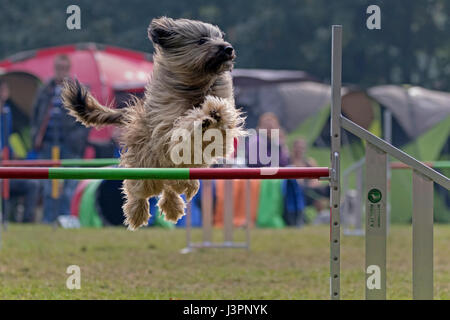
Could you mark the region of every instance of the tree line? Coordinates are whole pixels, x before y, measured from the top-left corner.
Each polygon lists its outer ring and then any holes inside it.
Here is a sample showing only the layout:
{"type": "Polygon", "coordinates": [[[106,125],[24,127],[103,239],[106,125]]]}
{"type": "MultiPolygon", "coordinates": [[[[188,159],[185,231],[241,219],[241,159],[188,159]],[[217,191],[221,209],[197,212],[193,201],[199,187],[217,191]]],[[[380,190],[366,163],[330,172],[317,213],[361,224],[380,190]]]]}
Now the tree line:
{"type": "Polygon", "coordinates": [[[0,0],[0,58],[25,50],[78,42],[98,42],[152,53],[152,46],[147,37],[147,27],[152,18],[164,15],[176,18],[180,17],[198,19],[219,25],[235,48],[238,55],[235,67],[244,68],[289,69],[304,70],[324,81],[330,81],[330,25],[343,24],[343,81],[363,87],[381,84],[413,84],[433,89],[450,91],[450,1],[446,0],[299,0],[255,0],[251,1],[153,0],[140,1],[136,0],[81,1],[67,0],[0,0]],[[67,18],[66,8],[72,4],[78,5],[81,10],[81,30],[68,30],[65,23],[67,18]],[[366,26],[367,6],[377,4],[381,10],[381,30],[368,30],[366,26]]]}

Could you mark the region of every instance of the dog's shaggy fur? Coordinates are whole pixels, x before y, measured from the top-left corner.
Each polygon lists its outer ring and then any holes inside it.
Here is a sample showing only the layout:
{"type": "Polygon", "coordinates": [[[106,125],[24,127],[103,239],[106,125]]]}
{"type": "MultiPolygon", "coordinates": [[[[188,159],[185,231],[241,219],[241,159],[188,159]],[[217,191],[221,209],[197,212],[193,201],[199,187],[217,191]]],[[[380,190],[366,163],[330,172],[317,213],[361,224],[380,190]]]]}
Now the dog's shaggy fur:
{"type": "MultiPolygon", "coordinates": [[[[100,127],[111,123],[122,127],[121,143],[123,148],[120,163],[124,167],[206,167],[216,159],[203,159],[201,164],[186,164],[176,165],[171,159],[171,151],[179,142],[171,139],[175,129],[187,129],[193,135],[195,126],[201,125],[203,130],[213,128],[219,129],[223,136],[223,143],[217,146],[225,157],[233,151],[233,139],[245,134],[243,127],[244,119],[240,111],[235,108],[232,84],[231,71],[235,57],[234,51],[230,44],[224,41],[223,34],[217,26],[197,21],[162,17],[152,20],[148,30],[148,34],[155,47],[153,73],[143,100],[135,99],[125,109],[111,109],[102,105],[83,87],[78,82],[66,81],[62,96],[65,106],[76,119],[87,126],[100,127]]],[[[125,180],[123,184],[125,225],[132,230],[146,224],[150,216],[148,200],[151,196],[161,195],[158,205],[167,220],[175,222],[184,215],[185,204],[180,194],[184,193],[188,202],[197,192],[199,187],[199,180],[125,180]]],[[[203,143],[202,150],[207,145],[203,143]]]]}

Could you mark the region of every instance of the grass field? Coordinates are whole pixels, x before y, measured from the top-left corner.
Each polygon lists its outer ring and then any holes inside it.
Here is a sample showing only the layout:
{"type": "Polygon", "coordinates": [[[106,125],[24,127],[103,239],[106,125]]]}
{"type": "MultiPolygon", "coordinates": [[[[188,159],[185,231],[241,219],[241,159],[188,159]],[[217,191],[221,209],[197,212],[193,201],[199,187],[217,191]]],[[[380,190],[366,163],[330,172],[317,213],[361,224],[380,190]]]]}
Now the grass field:
{"type": "MultiPolygon", "coordinates": [[[[0,253],[0,299],[329,299],[329,251],[328,242],[329,230],[327,226],[277,230],[261,229],[252,229],[251,250],[233,249],[222,250],[218,249],[201,250],[188,254],[178,253],[185,246],[185,233],[183,229],[169,230],[149,228],[133,232],[118,228],[64,230],[45,226],[11,225],[3,235],[3,241],[0,253]],[[66,268],[73,264],[81,267],[81,290],[66,289],[66,268]]],[[[411,299],[411,228],[407,226],[393,226],[388,241],[388,299],[411,299]]],[[[364,299],[364,242],[362,237],[342,237],[341,292],[343,299],[364,299]]],[[[435,299],[450,299],[450,226],[436,225],[435,230],[435,299]]],[[[236,239],[243,238],[243,231],[236,231],[236,239]]],[[[220,239],[221,231],[216,229],[214,236],[220,239]]],[[[194,236],[200,238],[200,230],[195,230],[194,236]]]]}

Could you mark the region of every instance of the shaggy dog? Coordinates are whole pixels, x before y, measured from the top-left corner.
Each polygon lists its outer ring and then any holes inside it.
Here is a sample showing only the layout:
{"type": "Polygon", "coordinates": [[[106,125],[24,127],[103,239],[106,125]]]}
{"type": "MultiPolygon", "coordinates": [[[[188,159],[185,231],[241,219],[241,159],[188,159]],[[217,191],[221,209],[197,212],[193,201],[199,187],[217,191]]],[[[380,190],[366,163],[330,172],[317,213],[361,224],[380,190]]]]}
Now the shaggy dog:
{"type": "MultiPolygon", "coordinates": [[[[235,53],[232,46],[223,39],[224,35],[218,27],[197,20],[163,18],[153,19],[148,29],[148,35],[155,47],[153,72],[152,77],[146,88],[145,97],[141,100],[135,99],[124,109],[111,109],[102,105],[83,87],[78,82],[66,81],[62,96],[64,104],[70,114],[86,126],[99,127],[112,124],[122,127],[121,142],[122,150],[120,166],[133,168],[144,167],[207,167],[219,157],[225,157],[233,151],[233,139],[245,134],[243,127],[244,119],[240,111],[235,108],[231,74],[235,53]],[[208,129],[214,129],[222,135],[221,139],[217,139],[209,143],[200,141],[200,150],[195,150],[193,140],[195,130],[205,133],[208,129]],[[179,163],[173,159],[175,149],[180,147],[179,136],[190,149],[189,161],[179,163]],[[207,146],[215,150],[210,158],[200,155],[201,161],[194,161],[196,151],[203,153],[207,146]]],[[[123,209],[125,217],[124,223],[131,231],[147,223],[149,216],[149,197],[160,195],[158,205],[166,220],[175,222],[184,215],[185,204],[180,194],[184,193],[188,202],[198,192],[199,180],[125,180],[122,187],[125,198],[123,209]]]]}

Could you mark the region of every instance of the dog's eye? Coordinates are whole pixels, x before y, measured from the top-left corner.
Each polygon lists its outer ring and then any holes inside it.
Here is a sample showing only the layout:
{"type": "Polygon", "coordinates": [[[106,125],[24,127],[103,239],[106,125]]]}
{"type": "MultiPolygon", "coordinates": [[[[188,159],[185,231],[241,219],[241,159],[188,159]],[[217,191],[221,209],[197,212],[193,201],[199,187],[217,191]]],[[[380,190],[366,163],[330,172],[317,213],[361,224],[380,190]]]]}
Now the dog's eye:
{"type": "Polygon", "coordinates": [[[199,44],[197,45],[201,45],[205,43],[206,43],[207,40],[204,38],[200,39],[197,43],[199,44]]]}

